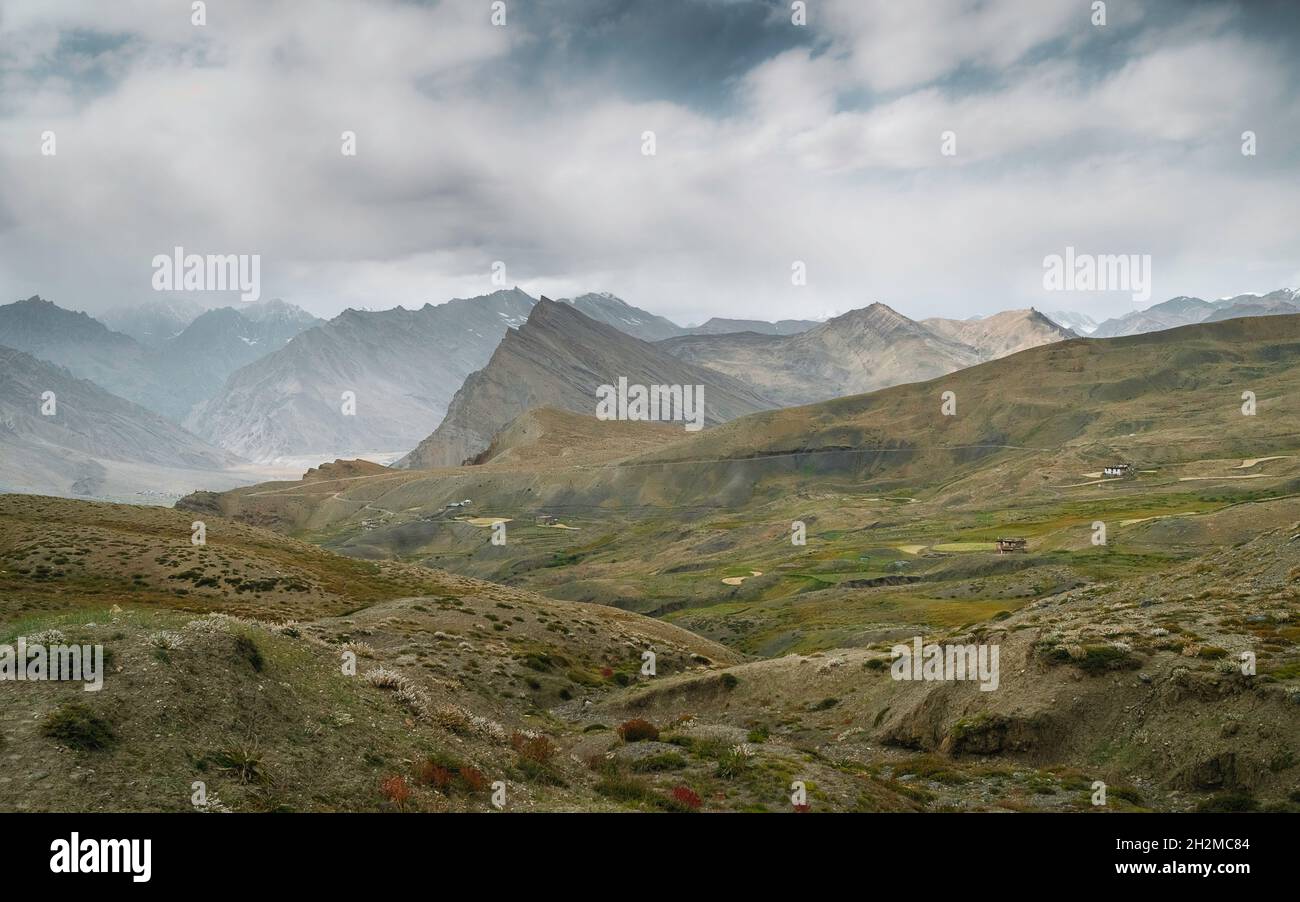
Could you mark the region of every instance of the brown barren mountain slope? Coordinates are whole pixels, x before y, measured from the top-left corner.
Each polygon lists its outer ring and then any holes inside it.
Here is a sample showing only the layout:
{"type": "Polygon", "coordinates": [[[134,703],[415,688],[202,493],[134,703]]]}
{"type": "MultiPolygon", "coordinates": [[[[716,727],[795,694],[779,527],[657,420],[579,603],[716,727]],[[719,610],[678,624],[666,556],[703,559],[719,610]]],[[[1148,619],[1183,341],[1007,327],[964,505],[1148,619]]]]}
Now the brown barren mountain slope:
{"type": "Polygon", "coordinates": [[[571,306],[542,298],[521,328],[509,330],[485,368],[470,375],[452,400],[445,419],[431,435],[397,465],[413,469],[458,465],[486,451],[496,433],[525,411],[544,406],[591,414],[596,412],[598,386],[616,384],[625,377],[630,385],[703,385],[704,425],[712,425],[774,405],[767,398],[727,375],[676,359],[656,345],[634,338],[587,317],[571,306]]]}
{"type": "Polygon", "coordinates": [[[979,319],[960,320],[933,318],[921,321],[921,325],[943,336],[976,349],[982,360],[992,360],[1033,347],[1077,337],[1076,333],[1060,326],[1032,308],[1027,310],[1009,310],[979,319]]]}
{"type": "Polygon", "coordinates": [[[605,463],[633,457],[681,440],[684,432],[678,424],[625,421],[603,421],[571,411],[542,407],[532,409],[522,414],[496,434],[488,448],[473,460],[474,464],[549,467],[560,465],[587,465],[605,463]]]}
{"type": "Polygon", "coordinates": [[[231,374],[220,392],[195,409],[185,423],[196,433],[251,460],[266,461],[279,457],[319,454],[322,458],[360,452],[400,452],[413,446],[441,420],[457,386],[487,359],[508,327],[524,322],[534,301],[518,288],[411,310],[362,311],[350,309],[329,321],[299,334],[284,347],[231,374]],[[345,392],[355,403],[352,413],[344,414],[345,392]]]}
{"type": "Polygon", "coordinates": [[[972,348],[935,333],[880,303],[850,312],[795,335],[762,335],[754,332],[683,336],[658,343],[667,351],[685,360],[728,373],[780,402],[783,406],[805,404],[931,378],[979,362],[981,356],[972,348]]]}
{"type": "Polygon", "coordinates": [[[1255,457],[1255,449],[1283,446],[1297,433],[1300,418],[1285,401],[1300,380],[1300,316],[1276,316],[1188,326],[1173,330],[1105,340],[1075,339],[1042,346],[931,380],[803,407],[762,412],[718,427],[642,459],[739,459],[824,450],[896,448],[900,463],[938,450],[948,455],[961,451],[992,453],[1001,448],[1053,448],[1080,443],[1124,447],[1129,454],[1163,457],[1255,457]],[[1244,391],[1256,397],[1256,415],[1242,416],[1244,391]],[[944,391],[954,392],[955,414],[943,414],[944,391]]]}

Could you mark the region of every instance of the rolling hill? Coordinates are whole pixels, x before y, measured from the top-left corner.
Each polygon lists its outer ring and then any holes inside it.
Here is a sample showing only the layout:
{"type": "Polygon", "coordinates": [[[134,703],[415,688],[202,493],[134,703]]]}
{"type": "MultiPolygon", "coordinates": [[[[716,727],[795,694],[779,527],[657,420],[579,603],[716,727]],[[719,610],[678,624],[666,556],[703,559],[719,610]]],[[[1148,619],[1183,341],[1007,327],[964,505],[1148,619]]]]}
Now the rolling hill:
{"type": "Polygon", "coordinates": [[[516,465],[532,464],[542,468],[554,467],[557,463],[574,465],[601,463],[633,457],[683,439],[683,430],[678,424],[596,419],[590,416],[551,407],[531,408],[503,427],[493,438],[489,446],[473,460],[473,464],[516,465]]]}
{"type": "Polygon", "coordinates": [[[1297,433],[1300,422],[1281,400],[1291,392],[1300,355],[1300,315],[1236,319],[1108,340],[1076,339],[1049,344],[930,380],[801,408],[760,413],[700,435],[659,454],[720,458],[754,457],[820,448],[892,447],[912,458],[940,449],[966,446],[1051,448],[1065,445],[1122,448],[1126,454],[1172,456],[1215,450],[1248,456],[1250,450],[1297,433]],[[957,415],[942,416],[940,394],[947,389],[956,393],[957,415]],[[1260,414],[1242,416],[1242,391],[1255,392],[1260,414]]]}
{"type": "MultiPolygon", "coordinates": [[[[850,647],[747,657],[681,628],[608,607],[565,601],[406,564],[349,560],[248,525],[209,517],[207,546],[189,544],[191,513],[0,495],[0,636],[103,644],[110,665],[100,693],[50,681],[0,695],[0,736],[7,757],[5,810],[194,810],[189,787],[201,779],[212,811],[487,811],[495,782],[506,784],[505,811],[790,811],[790,782],[803,781],[812,811],[1090,811],[1095,779],[1108,783],[1110,811],[1180,811],[1229,805],[1289,811],[1297,734],[1297,601],[1290,576],[1300,558],[1290,525],[1142,579],[1065,589],[1030,601],[1006,599],[998,616],[939,626],[896,621],[894,635],[1000,648],[999,690],[982,693],[974,682],[891,680],[889,633],[850,647]],[[1259,650],[1259,676],[1243,675],[1235,657],[1244,649],[1259,650]]],[[[861,624],[875,589],[840,596],[861,624]]]]}
{"type": "MultiPolygon", "coordinates": [[[[508,811],[620,808],[600,787],[605,776],[581,762],[580,752],[614,737],[607,725],[601,737],[566,718],[538,717],[542,709],[565,704],[579,712],[593,700],[638,684],[642,650],[655,649],[659,673],[713,672],[740,659],[731,651],[670,625],[607,608],[558,601],[421,567],[355,561],[246,525],[209,518],[206,545],[191,545],[191,517],[183,512],[0,494],[0,636],[63,637],[104,646],[109,666],[100,692],[84,693],[80,684],[43,682],[0,696],[0,735],[7,761],[2,810],[192,811],[190,783],[202,779],[218,810],[490,810],[490,783],[508,781],[508,811]],[[401,803],[382,785],[396,777],[408,785],[401,803]],[[339,664],[349,653],[357,665],[350,675],[339,664]],[[81,726],[98,730],[89,743],[81,726]]],[[[650,809],[665,809],[667,792],[646,799],[650,809]]],[[[880,790],[881,803],[901,805],[901,796],[880,790]]]]}

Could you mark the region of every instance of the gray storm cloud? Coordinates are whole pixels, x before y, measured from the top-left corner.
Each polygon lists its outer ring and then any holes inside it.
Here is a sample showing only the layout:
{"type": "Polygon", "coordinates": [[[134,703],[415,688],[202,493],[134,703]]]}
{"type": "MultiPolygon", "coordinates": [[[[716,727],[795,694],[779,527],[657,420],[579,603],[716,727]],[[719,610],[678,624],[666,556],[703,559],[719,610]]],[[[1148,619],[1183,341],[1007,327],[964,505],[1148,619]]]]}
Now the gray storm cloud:
{"type": "Polygon", "coordinates": [[[263,296],[281,296],[327,317],[348,306],[410,306],[488,291],[492,261],[504,261],[510,283],[553,295],[605,289],[684,323],[716,316],[807,317],[885,300],[911,315],[966,316],[1026,305],[1108,314],[1132,309],[1128,294],[1045,296],[1041,260],[1064,250],[1152,256],[1153,301],[1183,293],[1214,296],[1300,283],[1294,220],[1297,108],[1294,16],[1220,5],[1116,4],[1105,28],[1090,23],[1087,4],[1068,2],[810,3],[807,26],[792,25],[785,2],[507,3],[507,25],[492,26],[489,2],[210,3],[205,27],[192,26],[188,2],[58,3],[6,0],[0,12],[0,281],[11,299],[36,293],[90,312],[150,296],[150,260],[176,246],[211,254],[261,254],[263,296]],[[807,263],[808,286],[790,285],[794,260],[807,263]],[[1258,155],[1241,155],[1242,131],[1257,133],[1258,155]],[[356,157],[340,153],[342,132],[356,133],[356,157]],[[43,133],[56,134],[57,155],[41,155],[43,133]],[[940,153],[942,133],[955,133],[955,156],[940,153]],[[642,154],[644,132],[654,131],[656,154],[642,154]]]}

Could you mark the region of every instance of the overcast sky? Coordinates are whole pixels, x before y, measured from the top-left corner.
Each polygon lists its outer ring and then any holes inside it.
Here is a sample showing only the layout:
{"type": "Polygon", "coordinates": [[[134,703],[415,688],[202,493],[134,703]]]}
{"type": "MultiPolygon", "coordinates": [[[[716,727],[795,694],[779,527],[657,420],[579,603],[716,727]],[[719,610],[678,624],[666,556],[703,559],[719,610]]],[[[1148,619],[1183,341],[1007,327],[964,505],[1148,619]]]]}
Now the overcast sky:
{"type": "MultiPolygon", "coordinates": [[[[793,25],[787,0],[506,0],[506,25],[493,26],[491,0],[433,2],[211,0],[205,27],[192,25],[189,0],[0,0],[0,301],[36,294],[89,312],[151,298],[151,259],[177,245],[201,254],[261,254],[263,297],[280,296],[325,317],[348,307],[412,306],[489,292],[492,261],[504,261],[508,283],[555,297],[602,289],[685,324],[716,316],[813,318],[882,300],[911,316],[971,316],[1013,307],[1081,310],[1100,318],[1134,309],[1129,292],[1054,293],[1043,290],[1043,258],[1073,245],[1079,253],[1152,255],[1152,302],[1183,294],[1211,297],[1300,285],[1300,4],[1111,0],[1104,28],[1092,24],[1092,0],[807,0],[807,25],[793,25]],[[357,133],[357,156],[341,154],[342,131],[357,133]],[[807,285],[791,285],[792,262],[806,263],[807,285]],[[1256,132],[1257,154],[1242,155],[1242,132],[1256,132]],[[43,132],[55,132],[57,155],[41,155],[43,132]],[[942,132],[956,133],[956,155],[942,154],[942,132]],[[643,154],[643,132],[654,131],[655,155],[643,154]]],[[[239,303],[234,296],[197,296],[203,303],[239,303]]]]}

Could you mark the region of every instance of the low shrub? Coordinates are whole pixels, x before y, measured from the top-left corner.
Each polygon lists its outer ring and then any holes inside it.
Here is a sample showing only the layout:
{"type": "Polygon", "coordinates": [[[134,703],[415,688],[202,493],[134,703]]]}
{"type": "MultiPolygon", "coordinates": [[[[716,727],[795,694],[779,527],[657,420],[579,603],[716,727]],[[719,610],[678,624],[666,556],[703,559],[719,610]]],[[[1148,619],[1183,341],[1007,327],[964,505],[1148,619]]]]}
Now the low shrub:
{"type": "Polygon", "coordinates": [[[554,743],[547,737],[543,735],[530,735],[516,731],[511,738],[511,744],[520,758],[540,764],[550,764],[558,750],[554,743]]]}
{"type": "Polygon", "coordinates": [[[460,769],[459,776],[470,792],[479,792],[485,789],[488,785],[488,781],[485,775],[475,767],[471,766],[465,766],[460,769]]]}
{"type": "Polygon", "coordinates": [[[255,741],[234,743],[208,756],[208,760],[220,768],[231,772],[244,784],[254,784],[264,782],[265,776],[262,766],[262,758],[260,749],[255,741]]]}
{"type": "Polygon", "coordinates": [[[416,777],[417,782],[431,787],[438,791],[445,793],[450,789],[455,778],[455,772],[431,759],[427,759],[419,765],[416,777]]]}
{"type": "Polygon", "coordinates": [[[717,761],[715,775],[723,779],[734,779],[746,771],[752,763],[753,753],[752,749],[744,745],[737,745],[722,752],[717,761]]]}
{"type": "Polygon", "coordinates": [[[1258,802],[1250,793],[1243,791],[1232,791],[1219,794],[1201,802],[1197,807],[1197,812],[1227,813],[1248,812],[1258,809],[1258,802]]]}
{"type": "Polygon", "coordinates": [[[651,723],[643,719],[636,718],[628,721],[619,726],[617,732],[624,742],[631,743],[642,741],[654,741],[659,739],[659,729],[651,723]]]}
{"type": "Polygon", "coordinates": [[[632,770],[639,773],[645,773],[680,769],[687,765],[686,759],[678,753],[671,752],[650,756],[633,762],[631,766],[632,770]]]}
{"type": "Polygon", "coordinates": [[[679,785],[671,791],[670,798],[679,806],[690,811],[698,811],[702,806],[702,801],[699,795],[688,787],[684,785],[679,785]]]}
{"type": "Polygon", "coordinates": [[[596,792],[606,797],[625,803],[648,803],[661,809],[672,810],[674,803],[671,797],[659,795],[647,784],[636,778],[615,773],[609,773],[595,785],[596,792]]]}
{"type": "Polygon", "coordinates": [[[250,636],[241,635],[235,638],[235,651],[237,656],[247,661],[256,672],[261,672],[264,666],[264,659],[256,643],[250,636]]]}
{"type": "Polygon", "coordinates": [[[404,777],[400,775],[393,775],[381,781],[380,788],[381,792],[386,799],[400,809],[404,806],[411,796],[411,789],[404,777]]]}
{"type": "Polygon", "coordinates": [[[103,750],[116,742],[116,735],[110,723],[98,715],[87,704],[76,702],[67,702],[47,717],[41,728],[42,735],[61,743],[67,747],[87,751],[103,750]]]}

